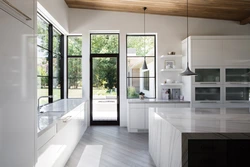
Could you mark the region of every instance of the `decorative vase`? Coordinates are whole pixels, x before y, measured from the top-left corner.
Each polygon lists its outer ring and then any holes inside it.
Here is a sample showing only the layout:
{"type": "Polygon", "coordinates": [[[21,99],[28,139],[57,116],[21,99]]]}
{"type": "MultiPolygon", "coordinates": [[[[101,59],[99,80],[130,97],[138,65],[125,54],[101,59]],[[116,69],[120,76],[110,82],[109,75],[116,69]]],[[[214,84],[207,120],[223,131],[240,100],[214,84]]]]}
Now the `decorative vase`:
{"type": "Polygon", "coordinates": [[[139,95],[139,99],[144,100],[144,95],[139,95]]]}

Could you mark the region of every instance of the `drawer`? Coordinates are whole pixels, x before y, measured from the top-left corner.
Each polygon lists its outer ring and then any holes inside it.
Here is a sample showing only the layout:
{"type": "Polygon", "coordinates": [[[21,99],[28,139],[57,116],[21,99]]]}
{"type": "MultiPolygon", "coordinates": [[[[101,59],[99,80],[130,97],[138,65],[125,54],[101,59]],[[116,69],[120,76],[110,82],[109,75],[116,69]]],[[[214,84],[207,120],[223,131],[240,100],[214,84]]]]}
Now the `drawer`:
{"type": "Polygon", "coordinates": [[[135,104],[129,104],[129,108],[134,109],[138,108],[139,109],[144,109],[145,105],[146,104],[137,104],[133,103],[135,104]]]}
{"type": "Polygon", "coordinates": [[[177,108],[190,108],[190,103],[176,103],[175,106],[177,108]]]}
{"type": "Polygon", "coordinates": [[[38,137],[37,142],[37,149],[39,149],[47,143],[56,133],[56,125],[54,125],[54,126],[50,128],[44,133],[40,136],[38,137]]]}

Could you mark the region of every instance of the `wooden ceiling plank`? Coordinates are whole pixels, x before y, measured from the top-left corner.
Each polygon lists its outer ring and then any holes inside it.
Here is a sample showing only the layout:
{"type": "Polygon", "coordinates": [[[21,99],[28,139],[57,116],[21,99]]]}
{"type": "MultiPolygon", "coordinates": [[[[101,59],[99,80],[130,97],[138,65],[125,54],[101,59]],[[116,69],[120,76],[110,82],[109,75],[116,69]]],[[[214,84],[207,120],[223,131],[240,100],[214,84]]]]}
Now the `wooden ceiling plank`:
{"type": "Polygon", "coordinates": [[[250,15],[249,17],[240,21],[241,26],[242,25],[245,25],[250,23],[250,15]]]}

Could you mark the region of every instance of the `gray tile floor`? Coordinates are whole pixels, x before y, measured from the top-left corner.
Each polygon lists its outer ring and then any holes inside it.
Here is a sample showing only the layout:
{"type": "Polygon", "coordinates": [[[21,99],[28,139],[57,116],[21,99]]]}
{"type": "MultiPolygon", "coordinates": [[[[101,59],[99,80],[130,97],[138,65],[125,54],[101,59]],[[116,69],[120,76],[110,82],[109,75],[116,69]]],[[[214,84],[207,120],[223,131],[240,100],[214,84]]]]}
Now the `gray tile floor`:
{"type": "Polygon", "coordinates": [[[128,133],[126,128],[121,128],[117,126],[90,126],[87,130],[81,139],[71,156],[66,165],[66,167],[76,167],[79,161],[86,145],[101,145],[103,146],[100,163],[100,167],[155,167],[154,163],[149,154],[148,149],[148,134],[136,133],[128,133]]]}

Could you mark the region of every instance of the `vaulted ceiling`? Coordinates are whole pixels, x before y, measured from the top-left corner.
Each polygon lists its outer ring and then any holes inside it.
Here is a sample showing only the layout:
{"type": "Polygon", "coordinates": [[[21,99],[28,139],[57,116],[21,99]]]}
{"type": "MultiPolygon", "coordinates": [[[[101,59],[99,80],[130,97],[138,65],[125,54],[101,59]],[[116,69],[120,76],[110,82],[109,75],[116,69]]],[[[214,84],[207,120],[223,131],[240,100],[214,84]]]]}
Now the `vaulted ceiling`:
{"type": "MultiPolygon", "coordinates": [[[[155,14],[165,15],[180,16],[187,16],[187,0],[64,0],[70,8],[94,9],[97,10],[117,11],[126,12],[143,13],[143,7],[148,7],[146,13],[155,14]]],[[[238,21],[242,24],[250,23],[250,0],[188,0],[189,17],[206,18],[214,19],[229,20],[238,21]]]]}

